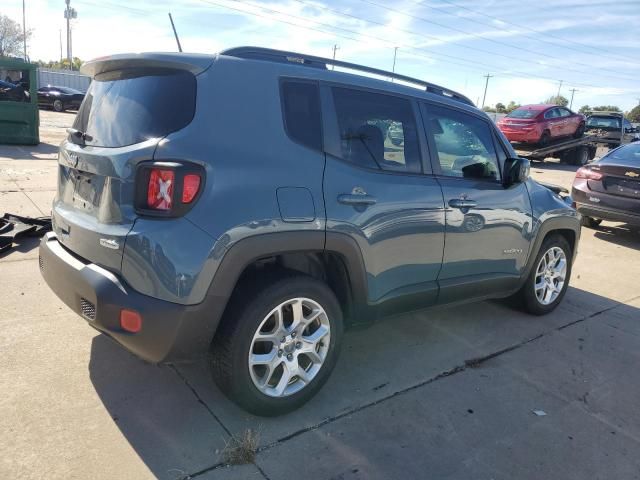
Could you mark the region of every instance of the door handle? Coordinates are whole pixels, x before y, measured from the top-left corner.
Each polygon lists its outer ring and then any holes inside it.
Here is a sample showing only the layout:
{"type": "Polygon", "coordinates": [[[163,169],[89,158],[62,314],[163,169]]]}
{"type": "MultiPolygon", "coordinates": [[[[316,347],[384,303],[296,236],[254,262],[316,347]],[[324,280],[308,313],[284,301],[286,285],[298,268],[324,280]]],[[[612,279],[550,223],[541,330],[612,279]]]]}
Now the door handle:
{"type": "Polygon", "coordinates": [[[477,202],[473,200],[463,199],[451,199],[449,202],[449,206],[453,208],[466,209],[470,208],[474,208],[477,206],[477,202]]]}
{"type": "Polygon", "coordinates": [[[366,194],[341,194],[337,196],[338,202],[347,205],[352,205],[356,206],[365,205],[372,205],[376,203],[376,198],[370,195],[366,194]]]}

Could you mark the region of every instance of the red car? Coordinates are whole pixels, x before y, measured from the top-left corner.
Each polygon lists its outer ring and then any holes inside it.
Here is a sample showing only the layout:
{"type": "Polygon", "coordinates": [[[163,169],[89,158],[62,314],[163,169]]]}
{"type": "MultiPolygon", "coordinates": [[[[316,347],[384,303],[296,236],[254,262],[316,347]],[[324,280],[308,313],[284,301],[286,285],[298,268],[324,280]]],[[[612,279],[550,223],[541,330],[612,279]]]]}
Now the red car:
{"type": "Polygon", "coordinates": [[[585,130],[586,117],[573,112],[567,108],[555,105],[528,105],[520,107],[510,113],[504,118],[498,121],[497,125],[510,142],[533,143],[543,145],[547,144],[554,139],[571,136],[578,138],[582,136],[585,130]]]}

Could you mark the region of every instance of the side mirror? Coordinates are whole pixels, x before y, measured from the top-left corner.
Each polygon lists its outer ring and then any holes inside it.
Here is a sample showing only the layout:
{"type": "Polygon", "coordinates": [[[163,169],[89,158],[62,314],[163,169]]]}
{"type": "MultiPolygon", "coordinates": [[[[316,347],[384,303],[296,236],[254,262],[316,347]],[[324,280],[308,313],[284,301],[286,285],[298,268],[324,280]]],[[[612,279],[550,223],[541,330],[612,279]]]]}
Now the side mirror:
{"type": "Polygon", "coordinates": [[[530,170],[530,162],[526,159],[518,157],[516,158],[508,158],[505,160],[503,174],[503,185],[506,187],[512,186],[511,185],[524,182],[529,176],[530,170]]]}

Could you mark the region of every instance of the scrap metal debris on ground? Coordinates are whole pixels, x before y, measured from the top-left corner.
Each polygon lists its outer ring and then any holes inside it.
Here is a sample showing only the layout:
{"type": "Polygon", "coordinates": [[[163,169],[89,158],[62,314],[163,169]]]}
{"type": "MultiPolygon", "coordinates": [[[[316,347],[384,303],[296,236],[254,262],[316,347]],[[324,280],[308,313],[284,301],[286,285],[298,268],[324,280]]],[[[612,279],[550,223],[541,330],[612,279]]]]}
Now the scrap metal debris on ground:
{"type": "Polygon", "coordinates": [[[0,219],[0,254],[8,251],[12,248],[15,241],[21,237],[39,237],[51,230],[51,217],[36,217],[38,218],[25,217],[13,214],[5,213],[0,219]]]}

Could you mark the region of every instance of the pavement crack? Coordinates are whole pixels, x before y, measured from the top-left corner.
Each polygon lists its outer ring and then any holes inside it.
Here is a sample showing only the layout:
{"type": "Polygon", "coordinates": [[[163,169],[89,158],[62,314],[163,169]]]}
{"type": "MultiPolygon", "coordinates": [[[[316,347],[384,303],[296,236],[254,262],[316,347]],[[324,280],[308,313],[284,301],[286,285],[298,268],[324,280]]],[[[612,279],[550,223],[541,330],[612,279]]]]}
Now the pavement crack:
{"type": "Polygon", "coordinates": [[[288,441],[305,433],[316,430],[326,425],[375,406],[433,383],[444,378],[458,374],[472,368],[477,368],[484,363],[490,360],[516,350],[531,343],[535,342],[557,331],[560,331],[590,319],[614,309],[620,306],[640,298],[640,296],[636,296],[622,302],[618,302],[614,305],[585,316],[578,319],[512,345],[492,353],[482,356],[466,360],[461,364],[440,373],[428,379],[393,393],[389,395],[334,416],[328,417],[316,424],[303,428],[261,447],[257,449],[256,454],[261,453],[288,441]]]}
{"type": "Polygon", "coordinates": [[[177,369],[175,365],[168,365],[168,367],[172,369],[191,391],[196,398],[199,403],[203,406],[216,421],[227,434],[230,437],[232,437],[230,430],[224,425],[220,419],[207,404],[202,398],[196,390],[190,383],[184,375],[177,369]]]}

